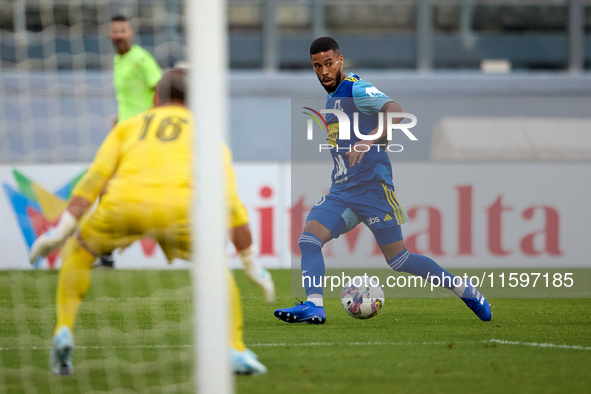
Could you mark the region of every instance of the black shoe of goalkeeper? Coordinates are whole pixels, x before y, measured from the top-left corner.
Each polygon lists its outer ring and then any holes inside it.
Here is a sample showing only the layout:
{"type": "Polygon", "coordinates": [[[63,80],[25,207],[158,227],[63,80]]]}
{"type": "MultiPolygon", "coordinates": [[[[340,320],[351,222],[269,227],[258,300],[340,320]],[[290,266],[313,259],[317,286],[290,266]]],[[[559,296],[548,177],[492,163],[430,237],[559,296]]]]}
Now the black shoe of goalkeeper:
{"type": "Polygon", "coordinates": [[[100,256],[97,260],[93,266],[93,268],[103,267],[108,268],[114,268],[114,259],[112,254],[111,253],[109,254],[105,254],[100,256]]]}

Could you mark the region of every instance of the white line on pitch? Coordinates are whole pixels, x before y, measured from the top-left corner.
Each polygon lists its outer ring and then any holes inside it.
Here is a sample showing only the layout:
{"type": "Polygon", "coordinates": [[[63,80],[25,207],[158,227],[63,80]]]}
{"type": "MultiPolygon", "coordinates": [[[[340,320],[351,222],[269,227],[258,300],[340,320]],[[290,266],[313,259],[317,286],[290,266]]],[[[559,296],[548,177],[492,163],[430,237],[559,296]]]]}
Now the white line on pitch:
{"type": "MultiPolygon", "coordinates": [[[[308,343],[257,343],[246,345],[252,347],[277,347],[300,346],[304,347],[309,346],[328,346],[343,345],[350,346],[391,345],[397,346],[412,345],[439,345],[448,344],[445,342],[421,342],[417,343],[407,342],[357,342],[341,343],[319,342],[310,342],[308,343]]],[[[475,342],[466,342],[469,343],[477,343],[475,342]]]]}
{"type": "Polygon", "coordinates": [[[483,342],[513,345],[518,345],[534,347],[557,348],[565,349],[584,350],[591,350],[591,347],[586,347],[578,345],[568,345],[564,344],[560,345],[549,343],[519,342],[521,341],[510,341],[502,340],[492,339],[488,341],[483,341],[483,342]]]}
{"type": "MultiPolygon", "coordinates": [[[[125,298],[117,297],[100,297],[90,300],[86,300],[85,304],[92,302],[110,302],[133,301],[151,302],[158,301],[175,301],[179,302],[192,300],[192,297],[155,297],[148,296],[144,297],[129,297],[125,298]]],[[[32,299],[26,298],[25,299],[15,300],[4,299],[0,300],[0,304],[5,304],[18,305],[32,303],[46,305],[54,305],[55,303],[50,300],[41,300],[36,298],[32,299]]],[[[241,296],[242,299],[256,299],[263,298],[263,296],[241,296]]],[[[289,298],[287,297],[276,297],[279,298],[289,298]]]]}
{"type": "Polygon", "coordinates": [[[256,343],[247,345],[250,347],[268,347],[311,346],[333,346],[337,345],[356,346],[387,345],[397,346],[414,345],[438,345],[461,344],[493,343],[509,345],[518,345],[534,347],[553,348],[580,350],[591,350],[591,347],[587,347],[578,345],[568,345],[564,344],[560,345],[549,343],[542,343],[526,342],[491,339],[492,340],[478,341],[460,341],[438,342],[362,342],[340,343],[317,342],[305,343],[256,343]]]}
{"type": "MultiPolygon", "coordinates": [[[[385,345],[439,345],[448,344],[445,342],[424,342],[420,343],[404,342],[362,342],[340,343],[312,342],[307,343],[260,343],[248,344],[249,347],[280,347],[299,346],[303,347],[322,346],[327,346],[344,345],[348,346],[385,345]]],[[[146,348],[189,348],[193,345],[123,345],[101,346],[74,346],[78,349],[101,349],[146,348]]],[[[42,346],[36,346],[24,347],[8,347],[0,348],[0,351],[19,350],[48,350],[52,347],[42,346]]],[[[461,342],[464,343],[478,343],[476,342],[461,342]]]]}
{"type": "MultiPolygon", "coordinates": [[[[302,347],[328,346],[399,346],[426,345],[472,344],[477,344],[494,343],[504,345],[514,345],[535,347],[564,349],[577,350],[591,350],[591,347],[576,345],[559,344],[512,341],[491,339],[483,341],[460,341],[438,342],[353,342],[345,343],[323,342],[291,343],[255,343],[246,345],[249,347],[302,347]]],[[[123,345],[101,346],[77,346],[74,348],[83,349],[106,349],[155,348],[191,348],[193,345],[186,344],[184,345],[123,345]]],[[[34,346],[26,347],[22,346],[20,347],[0,347],[0,351],[29,350],[48,350],[52,347],[42,346],[34,346]]]]}
{"type": "MultiPolygon", "coordinates": [[[[75,346],[75,349],[116,349],[145,348],[192,348],[192,345],[184,344],[186,345],[129,345],[97,346],[75,346]]],[[[0,351],[27,350],[50,350],[52,347],[44,346],[32,346],[28,347],[8,347],[0,348],[0,351]]]]}

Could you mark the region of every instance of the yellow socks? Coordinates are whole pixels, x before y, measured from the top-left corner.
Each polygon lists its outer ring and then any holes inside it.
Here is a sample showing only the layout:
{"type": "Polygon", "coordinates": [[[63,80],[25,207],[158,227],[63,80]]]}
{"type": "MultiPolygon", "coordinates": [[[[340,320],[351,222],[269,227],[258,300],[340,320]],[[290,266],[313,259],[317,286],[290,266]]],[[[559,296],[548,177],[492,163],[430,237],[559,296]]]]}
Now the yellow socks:
{"type": "Polygon", "coordinates": [[[231,312],[230,321],[231,330],[230,335],[230,346],[238,351],[244,351],[246,348],[243,338],[243,323],[242,308],[239,290],[232,274],[228,270],[228,286],[230,293],[231,312]]]}
{"type": "MultiPolygon", "coordinates": [[[[57,294],[57,321],[55,332],[64,325],[69,327],[72,332],[79,307],[89,288],[90,282],[90,273],[95,257],[80,245],[79,241],[73,237],[69,237],[61,252],[62,266],[59,274],[57,294]]],[[[230,347],[243,352],[246,348],[243,338],[243,323],[242,308],[239,290],[232,274],[228,270],[228,283],[231,307],[231,317],[230,347]]]]}
{"type": "Polygon", "coordinates": [[[75,237],[70,237],[66,242],[61,252],[62,264],[59,274],[56,305],[57,309],[57,323],[55,332],[64,325],[69,327],[72,332],[79,307],[88,290],[90,282],[90,272],[95,257],[80,245],[79,241],[75,237]]]}

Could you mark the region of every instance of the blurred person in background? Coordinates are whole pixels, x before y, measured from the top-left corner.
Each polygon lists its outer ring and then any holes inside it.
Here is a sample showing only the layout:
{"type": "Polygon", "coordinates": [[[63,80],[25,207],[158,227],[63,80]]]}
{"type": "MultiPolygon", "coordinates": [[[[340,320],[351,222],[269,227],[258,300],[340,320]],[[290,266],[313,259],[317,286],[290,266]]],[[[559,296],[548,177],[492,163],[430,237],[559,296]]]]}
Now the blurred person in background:
{"type": "Polygon", "coordinates": [[[135,33],[126,17],[119,15],[112,17],[109,34],[114,47],[117,52],[114,57],[114,83],[118,105],[118,111],[115,123],[125,120],[149,109],[153,106],[154,101],[155,87],[162,75],[162,71],[157,62],[149,52],[137,45],[131,45],[135,33]]]}

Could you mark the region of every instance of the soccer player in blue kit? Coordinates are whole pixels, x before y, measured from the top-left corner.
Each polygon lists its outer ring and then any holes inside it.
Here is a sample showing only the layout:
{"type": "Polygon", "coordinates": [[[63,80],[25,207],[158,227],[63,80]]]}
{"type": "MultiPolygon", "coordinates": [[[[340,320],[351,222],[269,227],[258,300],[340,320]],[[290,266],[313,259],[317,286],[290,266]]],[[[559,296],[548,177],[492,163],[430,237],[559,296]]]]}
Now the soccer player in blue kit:
{"type": "MultiPolygon", "coordinates": [[[[434,276],[439,277],[442,286],[454,292],[483,321],[491,320],[490,304],[469,281],[462,279],[459,286],[454,286],[454,276],[428,257],[411,253],[406,249],[400,226],[407,221],[408,217],[396,199],[392,178],[392,168],[387,152],[376,145],[384,140],[361,140],[352,131],[350,140],[339,140],[337,117],[332,113],[325,118],[328,125],[327,139],[334,149],[330,149],[335,165],[332,175],[332,183],[329,194],[321,198],[308,215],[303,232],[298,241],[302,253],[301,264],[302,273],[312,280],[305,280],[307,300],[292,307],[275,310],[274,315],[281,320],[290,323],[322,324],[327,320],[323,304],[323,290],[322,285],[325,269],[322,248],[324,244],[363,221],[372,232],[389,266],[397,271],[406,272],[430,280],[434,276]]],[[[385,113],[399,113],[404,112],[400,106],[370,83],[351,73],[347,76],[343,72],[343,56],[336,41],[330,37],[320,37],[311,44],[310,51],[312,65],[320,82],[328,93],[326,109],[340,109],[349,117],[352,130],[354,123],[353,113],[358,112],[359,133],[372,136],[378,132],[379,115],[384,117],[383,125],[387,125],[385,113]]],[[[403,118],[393,120],[398,124],[403,118]]]]}

